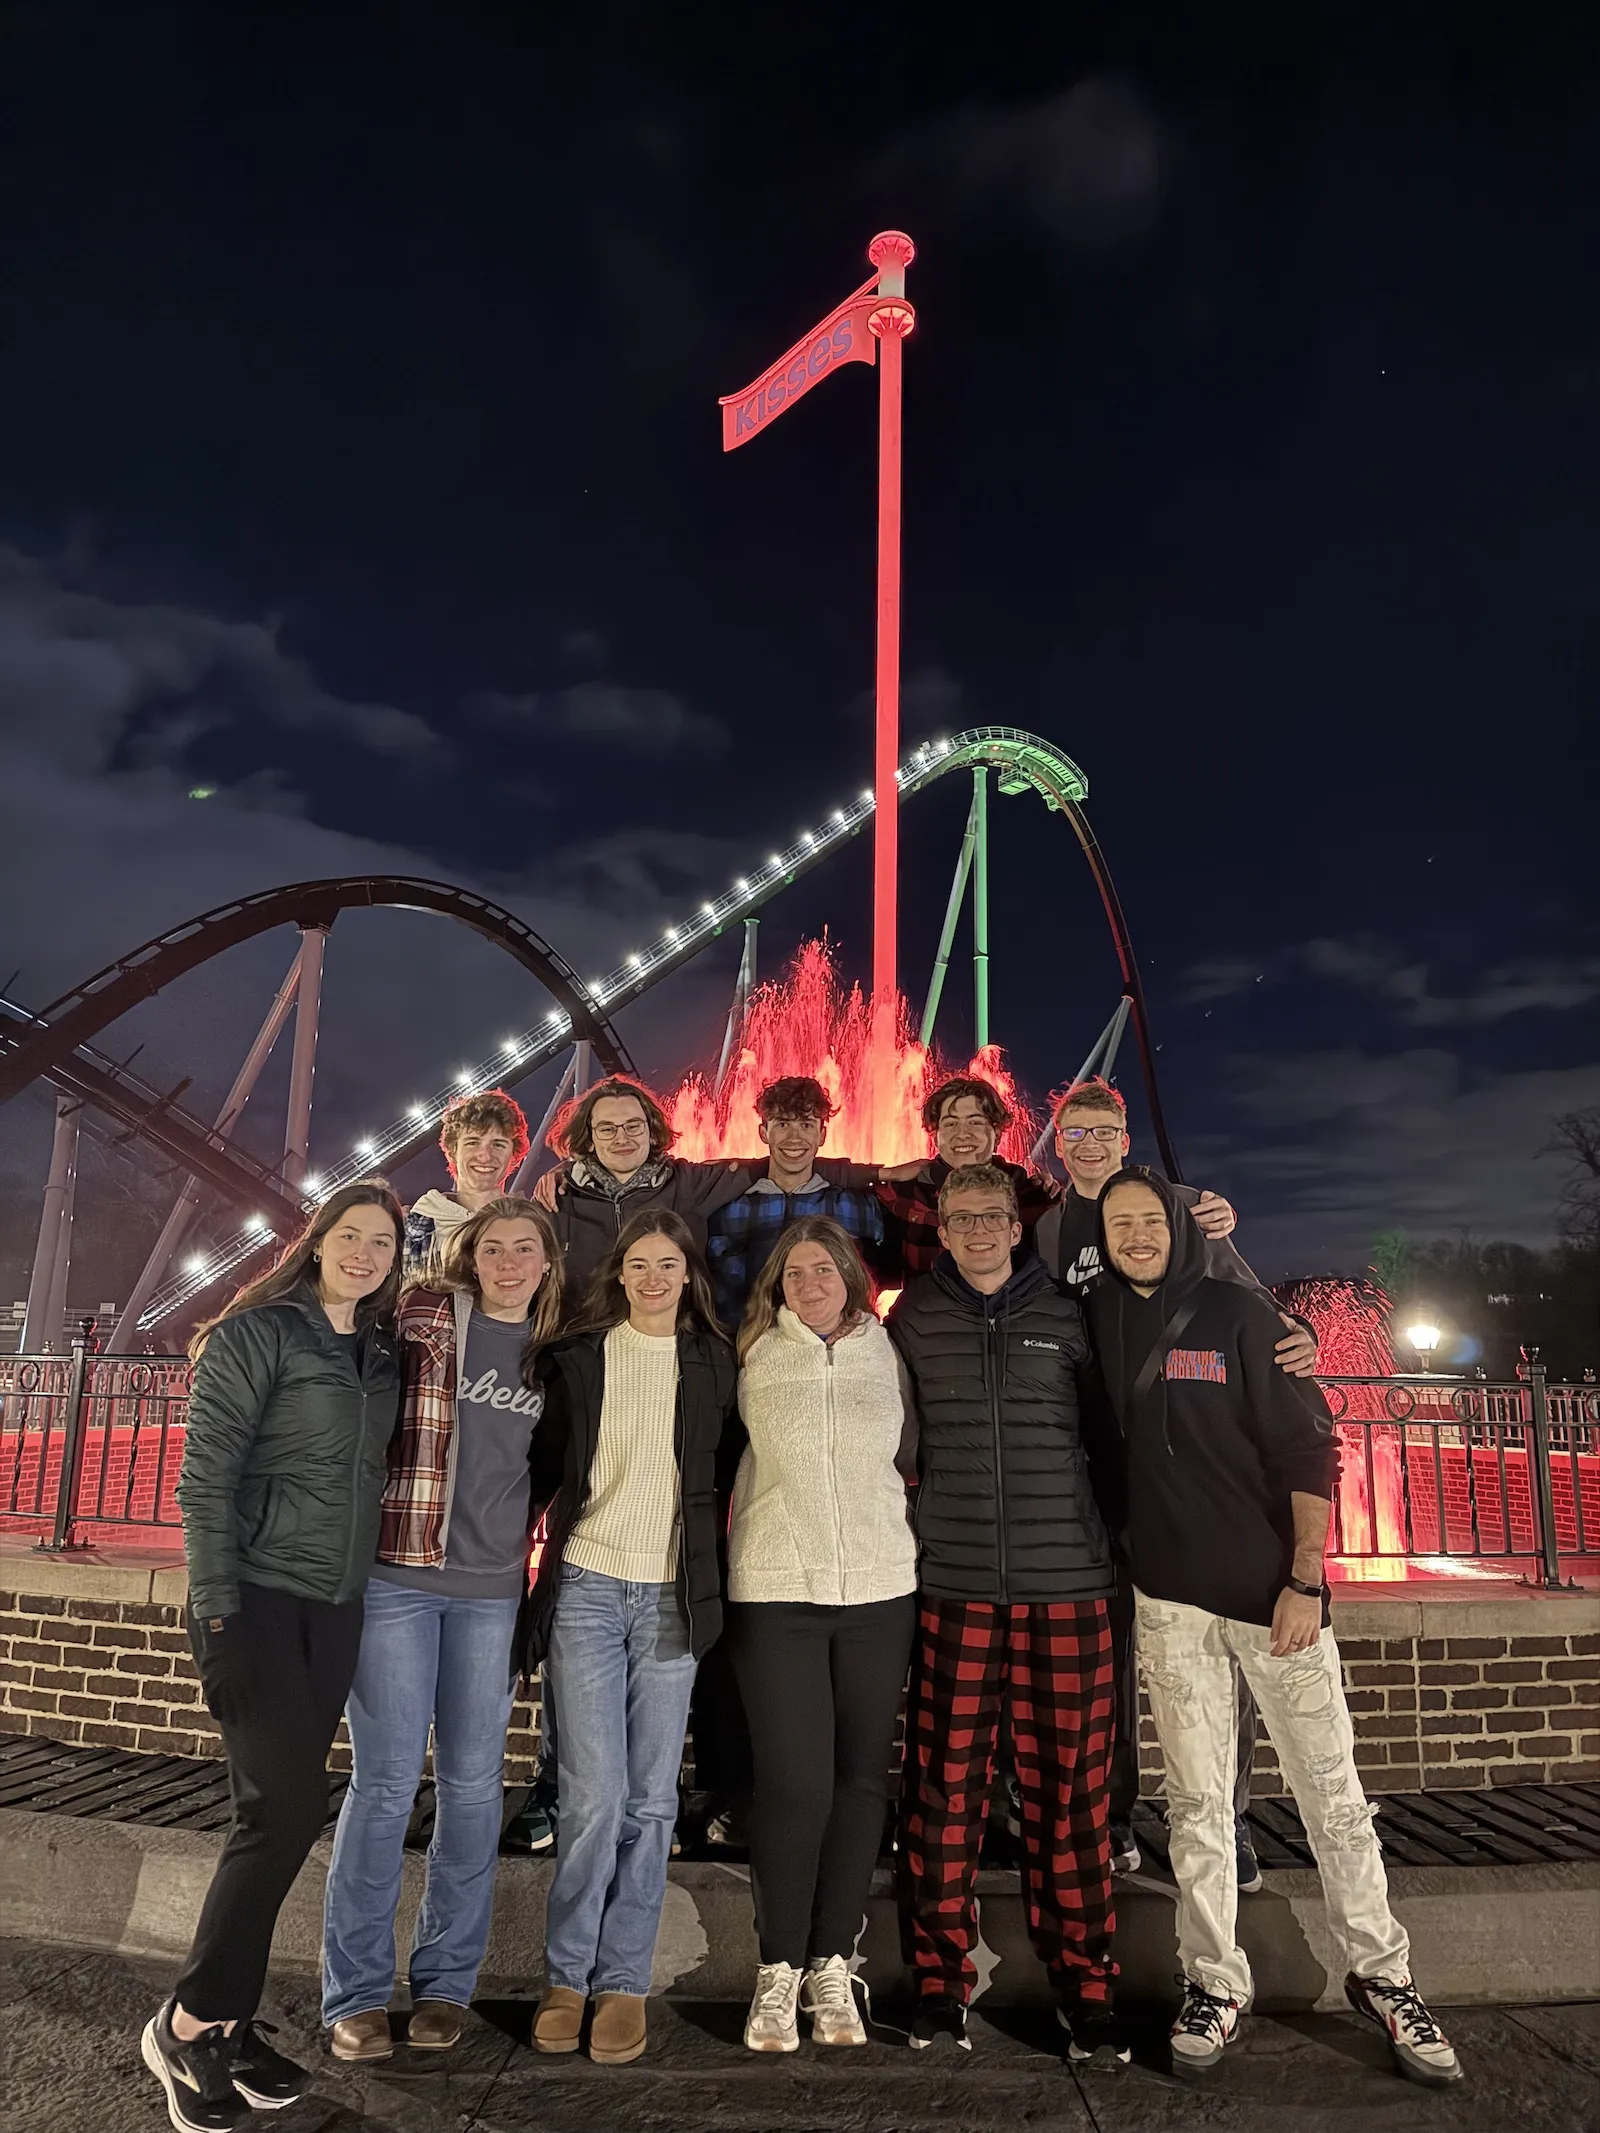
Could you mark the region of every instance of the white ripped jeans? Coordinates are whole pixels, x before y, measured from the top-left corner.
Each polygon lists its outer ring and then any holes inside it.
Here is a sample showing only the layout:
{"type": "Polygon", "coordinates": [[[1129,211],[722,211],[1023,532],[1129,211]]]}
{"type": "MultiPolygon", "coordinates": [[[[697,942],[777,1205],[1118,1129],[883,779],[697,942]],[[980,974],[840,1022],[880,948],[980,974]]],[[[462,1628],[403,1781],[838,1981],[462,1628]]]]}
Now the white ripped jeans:
{"type": "Polygon", "coordinates": [[[1249,2003],[1251,1971],[1235,1934],[1238,1899],[1233,1798],[1236,1751],[1233,1674],[1236,1664],[1248,1683],[1298,1807],[1321,1877],[1328,1919],[1348,1970],[1362,1976],[1409,1976],[1409,1938],[1390,1910],[1384,1866],[1353,1754],[1353,1734],[1333,1632],[1324,1627],[1315,1646],[1284,1658],[1270,1656],[1270,1630],[1136,1592],[1137,1649],[1165,1766],[1171,1866],[1178,1885],[1177,1938],[1183,1973],[1214,1993],[1249,2003]]]}

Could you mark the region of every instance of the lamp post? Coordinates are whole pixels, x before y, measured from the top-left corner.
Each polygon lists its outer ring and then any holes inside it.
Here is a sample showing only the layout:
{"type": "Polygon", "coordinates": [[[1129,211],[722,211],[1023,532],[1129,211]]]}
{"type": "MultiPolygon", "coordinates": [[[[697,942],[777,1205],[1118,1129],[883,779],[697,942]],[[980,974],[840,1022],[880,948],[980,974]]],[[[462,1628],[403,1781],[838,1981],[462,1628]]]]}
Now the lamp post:
{"type": "Polygon", "coordinates": [[[1418,1355],[1422,1373],[1427,1374],[1430,1368],[1430,1358],[1438,1346],[1440,1338],[1440,1328],[1430,1323],[1423,1322],[1414,1324],[1407,1329],[1407,1339],[1418,1355]]]}

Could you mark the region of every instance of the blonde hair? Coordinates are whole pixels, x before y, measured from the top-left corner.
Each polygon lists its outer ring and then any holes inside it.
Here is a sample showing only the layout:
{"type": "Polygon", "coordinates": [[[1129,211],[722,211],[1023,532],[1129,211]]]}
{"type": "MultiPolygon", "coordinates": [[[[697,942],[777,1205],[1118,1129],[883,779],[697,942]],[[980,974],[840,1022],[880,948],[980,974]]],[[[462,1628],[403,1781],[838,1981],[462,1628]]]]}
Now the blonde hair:
{"type": "Polygon", "coordinates": [[[805,1242],[821,1244],[832,1258],[846,1289],[845,1319],[849,1322],[870,1314],[873,1308],[873,1284],[852,1237],[833,1217],[814,1215],[798,1218],[783,1233],[752,1284],[737,1339],[737,1356],[742,1364],[757,1341],[775,1325],[781,1301],[782,1280],[789,1255],[795,1247],[805,1242]]]}

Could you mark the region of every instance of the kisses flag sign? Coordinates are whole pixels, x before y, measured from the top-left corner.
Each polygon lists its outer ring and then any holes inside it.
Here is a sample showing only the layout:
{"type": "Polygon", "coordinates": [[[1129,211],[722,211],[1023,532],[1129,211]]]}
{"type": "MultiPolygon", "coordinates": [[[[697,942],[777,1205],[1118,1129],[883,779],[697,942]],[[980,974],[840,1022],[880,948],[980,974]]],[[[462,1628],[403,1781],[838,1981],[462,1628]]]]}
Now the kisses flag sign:
{"type": "Polygon", "coordinates": [[[730,451],[760,432],[768,423],[843,364],[854,361],[874,364],[878,342],[868,326],[869,316],[881,305],[878,277],[874,276],[744,390],[721,399],[724,451],[730,451]]]}

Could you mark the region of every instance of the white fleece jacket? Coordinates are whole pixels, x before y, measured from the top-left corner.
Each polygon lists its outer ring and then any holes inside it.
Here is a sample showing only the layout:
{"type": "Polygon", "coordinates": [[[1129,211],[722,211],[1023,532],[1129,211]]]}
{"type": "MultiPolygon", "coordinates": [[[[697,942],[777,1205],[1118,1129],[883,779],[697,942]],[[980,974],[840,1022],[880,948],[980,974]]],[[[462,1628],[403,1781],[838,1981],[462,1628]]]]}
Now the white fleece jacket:
{"type": "Polygon", "coordinates": [[[829,1346],[785,1306],[776,1323],[752,1348],[739,1375],[739,1404],[750,1441],[738,1470],[732,1504],[729,1546],[729,1599],[735,1602],[796,1602],[852,1606],[900,1597],[916,1588],[916,1547],[907,1512],[906,1486],[895,1464],[906,1422],[899,1364],[888,1334],[872,1316],[829,1346]]]}

